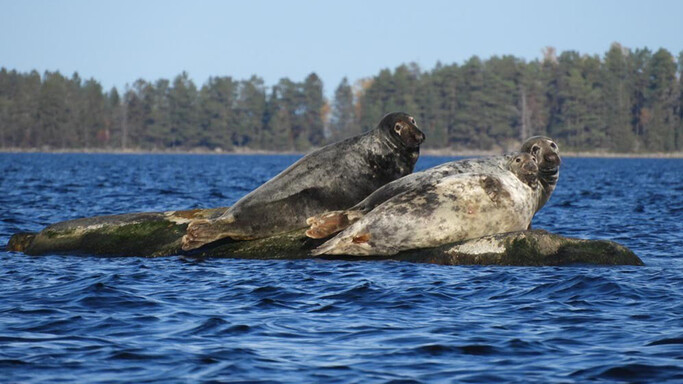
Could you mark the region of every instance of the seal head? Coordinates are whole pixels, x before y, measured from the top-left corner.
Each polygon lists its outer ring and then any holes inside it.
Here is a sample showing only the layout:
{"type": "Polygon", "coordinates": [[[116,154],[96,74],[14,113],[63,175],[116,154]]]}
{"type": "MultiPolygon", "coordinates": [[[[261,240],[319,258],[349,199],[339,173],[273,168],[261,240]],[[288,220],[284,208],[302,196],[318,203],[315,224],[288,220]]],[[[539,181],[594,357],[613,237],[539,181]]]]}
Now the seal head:
{"type": "Polygon", "coordinates": [[[507,168],[523,182],[533,189],[538,188],[539,170],[536,157],[528,153],[520,153],[508,161],[507,168]]]}
{"type": "Polygon", "coordinates": [[[414,117],[402,112],[395,112],[387,114],[383,117],[379,124],[379,128],[384,132],[389,139],[394,145],[401,146],[408,148],[419,148],[420,144],[425,141],[425,135],[418,127],[414,117]]]}
{"type": "Polygon", "coordinates": [[[559,147],[553,140],[545,136],[533,136],[526,140],[521,147],[521,152],[529,153],[535,157],[539,168],[538,173],[540,183],[544,191],[541,195],[538,207],[539,211],[549,199],[557,184],[559,177],[559,168],[561,164],[561,160],[559,154],[559,147]]]}

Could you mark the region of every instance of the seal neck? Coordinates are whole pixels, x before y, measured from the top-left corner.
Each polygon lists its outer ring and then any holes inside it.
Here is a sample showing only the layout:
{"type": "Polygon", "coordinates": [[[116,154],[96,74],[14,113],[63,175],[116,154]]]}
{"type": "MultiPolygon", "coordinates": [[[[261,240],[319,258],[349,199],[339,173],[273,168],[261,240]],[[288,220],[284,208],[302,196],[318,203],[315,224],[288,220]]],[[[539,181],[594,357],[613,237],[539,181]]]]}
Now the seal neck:
{"type": "Polygon", "coordinates": [[[555,167],[551,168],[539,168],[539,180],[541,185],[543,189],[543,192],[540,197],[539,202],[538,211],[546,204],[554,190],[557,184],[559,177],[559,167],[555,167]]]}
{"type": "Polygon", "coordinates": [[[401,152],[408,148],[401,140],[389,131],[384,127],[378,126],[375,131],[376,135],[381,143],[392,151],[397,152],[401,152]]]}
{"type": "Polygon", "coordinates": [[[372,137],[382,146],[384,154],[396,156],[399,160],[399,162],[408,167],[407,173],[411,173],[419,156],[419,147],[410,147],[406,145],[397,137],[390,132],[384,131],[380,125],[375,130],[371,131],[372,137]]]}

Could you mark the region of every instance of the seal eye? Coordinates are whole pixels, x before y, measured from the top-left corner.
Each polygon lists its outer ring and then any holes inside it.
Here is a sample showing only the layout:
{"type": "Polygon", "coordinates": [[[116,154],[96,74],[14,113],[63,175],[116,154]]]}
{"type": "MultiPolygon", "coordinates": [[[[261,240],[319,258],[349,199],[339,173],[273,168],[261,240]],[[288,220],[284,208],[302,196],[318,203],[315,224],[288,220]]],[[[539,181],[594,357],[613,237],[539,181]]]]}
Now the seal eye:
{"type": "Polygon", "coordinates": [[[395,132],[400,133],[401,129],[401,126],[398,122],[394,127],[395,132]]]}
{"type": "Polygon", "coordinates": [[[556,150],[557,149],[557,145],[553,142],[551,142],[550,145],[551,148],[556,150]]]}
{"type": "Polygon", "coordinates": [[[520,163],[521,162],[521,158],[516,158],[515,161],[516,163],[520,163]]]}
{"type": "Polygon", "coordinates": [[[416,125],[416,123],[414,119],[414,117],[413,119],[411,116],[410,121],[413,125],[416,125]]]}

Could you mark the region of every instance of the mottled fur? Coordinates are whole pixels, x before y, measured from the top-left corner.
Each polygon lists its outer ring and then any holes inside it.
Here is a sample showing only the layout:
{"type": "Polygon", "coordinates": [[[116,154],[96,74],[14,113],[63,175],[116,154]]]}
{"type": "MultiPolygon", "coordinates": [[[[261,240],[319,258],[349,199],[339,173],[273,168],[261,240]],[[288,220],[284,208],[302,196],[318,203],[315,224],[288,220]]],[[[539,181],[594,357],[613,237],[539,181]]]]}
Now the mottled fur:
{"type": "Polygon", "coordinates": [[[526,229],[534,216],[543,191],[538,184],[538,169],[534,157],[527,153],[511,156],[506,163],[505,168],[493,173],[472,172],[450,175],[431,182],[425,182],[414,188],[396,195],[376,207],[339,234],[314,250],[313,255],[332,254],[357,255],[391,255],[403,250],[429,247],[493,234],[526,229]]]}
{"type": "MultiPolygon", "coordinates": [[[[445,177],[465,173],[496,173],[504,170],[508,161],[512,158],[513,154],[462,160],[445,163],[426,170],[408,175],[385,185],[374,192],[352,208],[324,213],[306,220],[310,227],[306,234],[312,238],[323,238],[328,237],[344,229],[359,219],[365,214],[392,197],[407,191],[411,191],[426,183],[433,183],[445,177]]],[[[541,184],[542,192],[539,196],[538,210],[547,202],[555,188],[559,175],[559,166],[561,162],[558,152],[558,147],[551,139],[541,136],[536,136],[524,141],[520,152],[533,154],[539,167],[539,176],[541,184]]]]}

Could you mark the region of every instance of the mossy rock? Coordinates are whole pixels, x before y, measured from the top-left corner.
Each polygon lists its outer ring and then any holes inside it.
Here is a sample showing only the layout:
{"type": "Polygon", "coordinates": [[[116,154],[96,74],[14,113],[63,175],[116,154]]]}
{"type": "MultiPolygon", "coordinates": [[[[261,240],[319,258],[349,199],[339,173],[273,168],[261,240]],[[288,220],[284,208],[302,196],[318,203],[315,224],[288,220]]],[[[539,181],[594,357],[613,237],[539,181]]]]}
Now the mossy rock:
{"type": "MultiPolygon", "coordinates": [[[[190,220],[215,217],[223,213],[227,208],[200,210],[138,213],[77,219],[51,225],[36,234],[15,234],[6,247],[10,251],[19,251],[31,255],[54,254],[156,257],[182,254],[190,257],[207,258],[284,259],[301,259],[312,258],[310,251],[325,241],[306,238],[303,229],[263,239],[248,241],[220,241],[188,253],[181,251],[180,242],[190,220]]],[[[409,250],[390,256],[325,256],[320,258],[360,261],[395,260],[446,265],[481,265],[546,266],[583,264],[604,265],[643,265],[642,261],[629,249],[612,241],[602,240],[587,240],[568,238],[541,230],[533,230],[494,235],[433,248],[409,250]]]]}
{"type": "Polygon", "coordinates": [[[22,233],[12,236],[6,248],[11,251],[19,251],[31,255],[54,254],[75,254],[154,257],[178,254],[180,250],[180,240],[184,234],[190,220],[194,219],[214,217],[224,212],[226,208],[216,209],[135,213],[85,218],[60,222],[47,227],[39,233],[22,233]]]}

